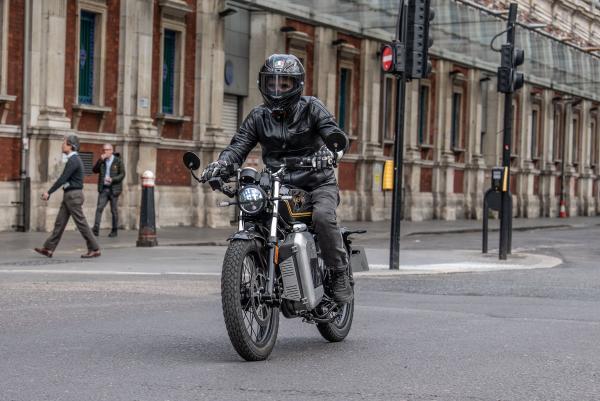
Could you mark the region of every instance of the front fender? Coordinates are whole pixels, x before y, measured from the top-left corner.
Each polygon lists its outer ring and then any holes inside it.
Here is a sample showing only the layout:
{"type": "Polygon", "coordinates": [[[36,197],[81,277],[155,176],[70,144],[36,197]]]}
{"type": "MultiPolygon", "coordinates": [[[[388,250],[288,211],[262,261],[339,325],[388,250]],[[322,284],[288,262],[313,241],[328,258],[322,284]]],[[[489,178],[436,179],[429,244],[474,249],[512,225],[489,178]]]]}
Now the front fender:
{"type": "Polygon", "coordinates": [[[245,230],[244,230],[236,232],[227,239],[228,241],[239,240],[249,241],[260,240],[264,246],[267,244],[267,240],[261,235],[260,234],[253,231],[245,230]]]}

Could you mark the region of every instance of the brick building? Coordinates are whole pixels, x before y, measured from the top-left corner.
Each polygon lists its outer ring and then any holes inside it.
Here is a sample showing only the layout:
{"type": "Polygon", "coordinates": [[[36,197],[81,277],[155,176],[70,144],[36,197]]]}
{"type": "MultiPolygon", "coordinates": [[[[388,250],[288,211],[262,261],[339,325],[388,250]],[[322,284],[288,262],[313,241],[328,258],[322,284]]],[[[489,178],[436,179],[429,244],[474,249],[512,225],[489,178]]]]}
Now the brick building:
{"type": "MultiPolygon", "coordinates": [[[[198,151],[203,163],[212,161],[229,141],[244,115],[261,101],[256,82],[259,67],[271,52],[294,52],[307,66],[306,93],[321,98],[353,141],[338,171],[343,200],[339,212],[343,219],[381,220],[388,217],[392,194],[381,189],[383,163],[392,156],[394,80],[380,72],[378,51],[389,38],[398,1],[376,0],[363,4],[342,0],[239,0],[0,0],[0,230],[10,230],[21,223],[22,187],[30,197],[30,225],[32,230],[49,230],[59,209],[59,195],[46,204],[38,199],[63,170],[60,148],[63,135],[74,132],[82,138],[82,156],[88,165],[99,156],[103,143],[112,142],[125,161],[127,176],[120,202],[122,226],[137,227],[141,173],[148,169],[157,175],[156,201],[158,225],[227,225],[230,211],[214,207],[219,195],[191,181],[180,160],[186,150],[198,151]],[[20,178],[29,177],[30,187],[22,186],[20,178]]],[[[495,70],[500,56],[484,52],[492,36],[503,29],[502,15],[509,2],[433,0],[436,10],[433,76],[426,80],[408,85],[405,147],[405,217],[413,220],[434,219],[481,218],[482,195],[487,186],[490,167],[499,164],[502,99],[495,90],[495,70]]],[[[525,67],[527,83],[515,99],[515,129],[512,181],[516,216],[556,216],[562,182],[570,214],[594,215],[600,211],[597,200],[600,175],[598,130],[600,125],[599,57],[593,54],[600,49],[600,9],[591,0],[528,1],[519,1],[524,34],[518,37],[530,56],[525,67]]],[[[87,176],[85,213],[91,218],[96,204],[96,176],[87,176]]],[[[253,152],[246,163],[259,165],[259,152],[253,152]]]]}

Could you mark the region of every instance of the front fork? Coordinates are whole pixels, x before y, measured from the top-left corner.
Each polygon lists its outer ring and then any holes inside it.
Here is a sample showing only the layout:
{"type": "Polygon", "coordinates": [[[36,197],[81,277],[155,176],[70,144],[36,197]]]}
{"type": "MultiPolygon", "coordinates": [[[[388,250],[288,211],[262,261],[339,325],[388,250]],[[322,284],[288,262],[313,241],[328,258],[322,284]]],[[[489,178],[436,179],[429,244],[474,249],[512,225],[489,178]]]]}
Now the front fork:
{"type": "Polygon", "coordinates": [[[278,220],[279,200],[279,196],[281,181],[279,177],[275,177],[273,184],[273,198],[275,199],[273,202],[273,210],[268,243],[269,250],[268,267],[268,271],[266,295],[273,299],[273,295],[275,276],[275,250],[277,243],[277,228],[278,220]]]}

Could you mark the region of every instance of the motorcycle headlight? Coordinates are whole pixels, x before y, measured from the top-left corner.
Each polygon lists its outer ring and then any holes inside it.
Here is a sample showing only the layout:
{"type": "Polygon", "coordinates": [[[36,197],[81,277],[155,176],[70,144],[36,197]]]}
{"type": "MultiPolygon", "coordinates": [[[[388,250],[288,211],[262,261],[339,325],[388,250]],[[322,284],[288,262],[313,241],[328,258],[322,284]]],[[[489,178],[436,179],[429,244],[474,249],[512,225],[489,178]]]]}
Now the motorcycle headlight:
{"type": "Polygon", "coordinates": [[[266,204],[266,196],[263,190],[256,186],[246,186],[240,190],[238,196],[240,209],[245,213],[251,215],[255,215],[261,212],[265,208],[266,204]]]}

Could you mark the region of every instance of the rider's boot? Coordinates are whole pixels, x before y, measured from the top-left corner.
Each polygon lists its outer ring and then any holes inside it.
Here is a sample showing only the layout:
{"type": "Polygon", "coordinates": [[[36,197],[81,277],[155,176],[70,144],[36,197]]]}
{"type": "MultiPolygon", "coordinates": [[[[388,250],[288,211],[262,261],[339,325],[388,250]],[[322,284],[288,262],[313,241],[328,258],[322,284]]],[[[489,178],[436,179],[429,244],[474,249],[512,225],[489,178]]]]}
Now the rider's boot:
{"type": "Polygon", "coordinates": [[[353,289],[350,283],[349,277],[347,273],[347,266],[344,266],[331,269],[332,273],[332,286],[333,298],[336,302],[341,303],[348,303],[352,301],[353,297],[353,289]]]}

